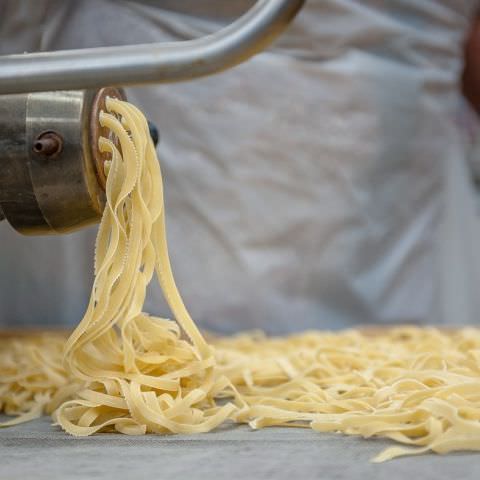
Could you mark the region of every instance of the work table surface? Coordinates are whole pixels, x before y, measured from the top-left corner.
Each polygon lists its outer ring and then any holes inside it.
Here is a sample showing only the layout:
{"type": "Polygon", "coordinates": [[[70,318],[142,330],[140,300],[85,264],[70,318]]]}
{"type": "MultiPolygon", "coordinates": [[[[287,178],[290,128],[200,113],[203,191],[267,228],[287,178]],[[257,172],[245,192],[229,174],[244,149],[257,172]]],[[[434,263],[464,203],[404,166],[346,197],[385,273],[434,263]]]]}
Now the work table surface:
{"type": "Polygon", "coordinates": [[[365,440],[360,438],[331,434],[323,434],[306,429],[286,428],[271,428],[255,431],[246,426],[228,425],[206,434],[132,437],[118,434],[99,434],[91,437],[75,438],[52,426],[50,418],[45,417],[29,423],[0,430],[0,479],[92,479],[154,479],[169,478],[190,479],[203,478],[211,480],[230,479],[260,479],[264,478],[298,480],[314,478],[329,480],[361,478],[370,480],[379,479],[392,480],[413,478],[425,480],[454,479],[471,480],[480,478],[480,453],[455,453],[443,456],[433,454],[403,458],[380,464],[373,464],[368,461],[392,442],[377,439],[365,440]]]}

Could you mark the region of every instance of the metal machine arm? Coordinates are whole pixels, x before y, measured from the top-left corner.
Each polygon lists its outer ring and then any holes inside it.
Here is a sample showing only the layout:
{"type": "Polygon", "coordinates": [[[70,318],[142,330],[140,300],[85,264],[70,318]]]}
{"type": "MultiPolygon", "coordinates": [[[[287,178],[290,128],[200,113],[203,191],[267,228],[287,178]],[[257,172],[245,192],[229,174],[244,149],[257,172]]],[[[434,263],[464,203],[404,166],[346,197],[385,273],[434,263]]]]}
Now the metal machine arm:
{"type": "Polygon", "coordinates": [[[214,34],[195,40],[171,43],[160,43],[26,54],[12,55],[0,57],[0,94],[22,93],[42,91],[96,88],[107,86],[123,86],[150,83],[169,83],[183,81],[205,76],[233,67],[266,48],[286,27],[302,6],[305,0],[259,0],[252,8],[235,22],[214,34]]]}

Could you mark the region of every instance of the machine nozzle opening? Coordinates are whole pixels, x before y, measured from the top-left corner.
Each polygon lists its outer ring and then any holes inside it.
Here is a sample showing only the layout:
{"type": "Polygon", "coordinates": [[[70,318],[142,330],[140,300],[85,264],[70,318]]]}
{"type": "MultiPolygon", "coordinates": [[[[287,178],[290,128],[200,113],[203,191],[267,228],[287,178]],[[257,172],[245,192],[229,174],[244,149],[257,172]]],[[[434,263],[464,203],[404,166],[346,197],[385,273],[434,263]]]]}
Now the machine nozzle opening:
{"type": "Polygon", "coordinates": [[[34,140],[33,145],[33,151],[38,154],[50,157],[54,157],[60,153],[61,153],[63,146],[63,140],[61,136],[56,132],[52,131],[47,131],[42,133],[34,140]]]}

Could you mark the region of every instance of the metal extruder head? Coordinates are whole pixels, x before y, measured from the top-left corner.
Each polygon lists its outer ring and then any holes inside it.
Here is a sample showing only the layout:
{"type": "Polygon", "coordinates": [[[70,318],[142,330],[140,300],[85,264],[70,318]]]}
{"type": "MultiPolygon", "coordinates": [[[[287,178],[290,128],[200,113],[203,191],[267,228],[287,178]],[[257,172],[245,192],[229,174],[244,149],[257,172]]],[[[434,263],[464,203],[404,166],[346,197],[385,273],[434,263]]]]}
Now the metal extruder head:
{"type": "Polygon", "coordinates": [[[0,100],[0,209],[7,221],[19,232],[25,234],[56,234],[70,232],[92,223],[98,222],[105,204],[105,177],[103,167],[105,159],[98,149],[98,137],[104,133],[98,122],[98,116],[107,96],[125,99],[122,89],[103,88],[98,90],[61,91],[6,95],[0,100]]]}

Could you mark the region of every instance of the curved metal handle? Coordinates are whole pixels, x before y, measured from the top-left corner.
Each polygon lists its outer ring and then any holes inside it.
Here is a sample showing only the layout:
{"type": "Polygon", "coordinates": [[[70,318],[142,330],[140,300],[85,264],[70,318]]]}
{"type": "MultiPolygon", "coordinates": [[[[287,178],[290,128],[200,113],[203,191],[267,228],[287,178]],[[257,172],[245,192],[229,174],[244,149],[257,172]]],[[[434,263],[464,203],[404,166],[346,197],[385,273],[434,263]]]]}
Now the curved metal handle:
{"type": "Polygon", "coordinates": [[[153,83],[172,83],[209,75],[235,66],[267,47],[285,28],[303,5],[305,0],[259,0],[252,8],[235,22],[216,33],[202,38],[189,41],[135,45],[12,55],[0,57],[0,94],[22,93],[39,91],[68,90],[153,83]]]}

